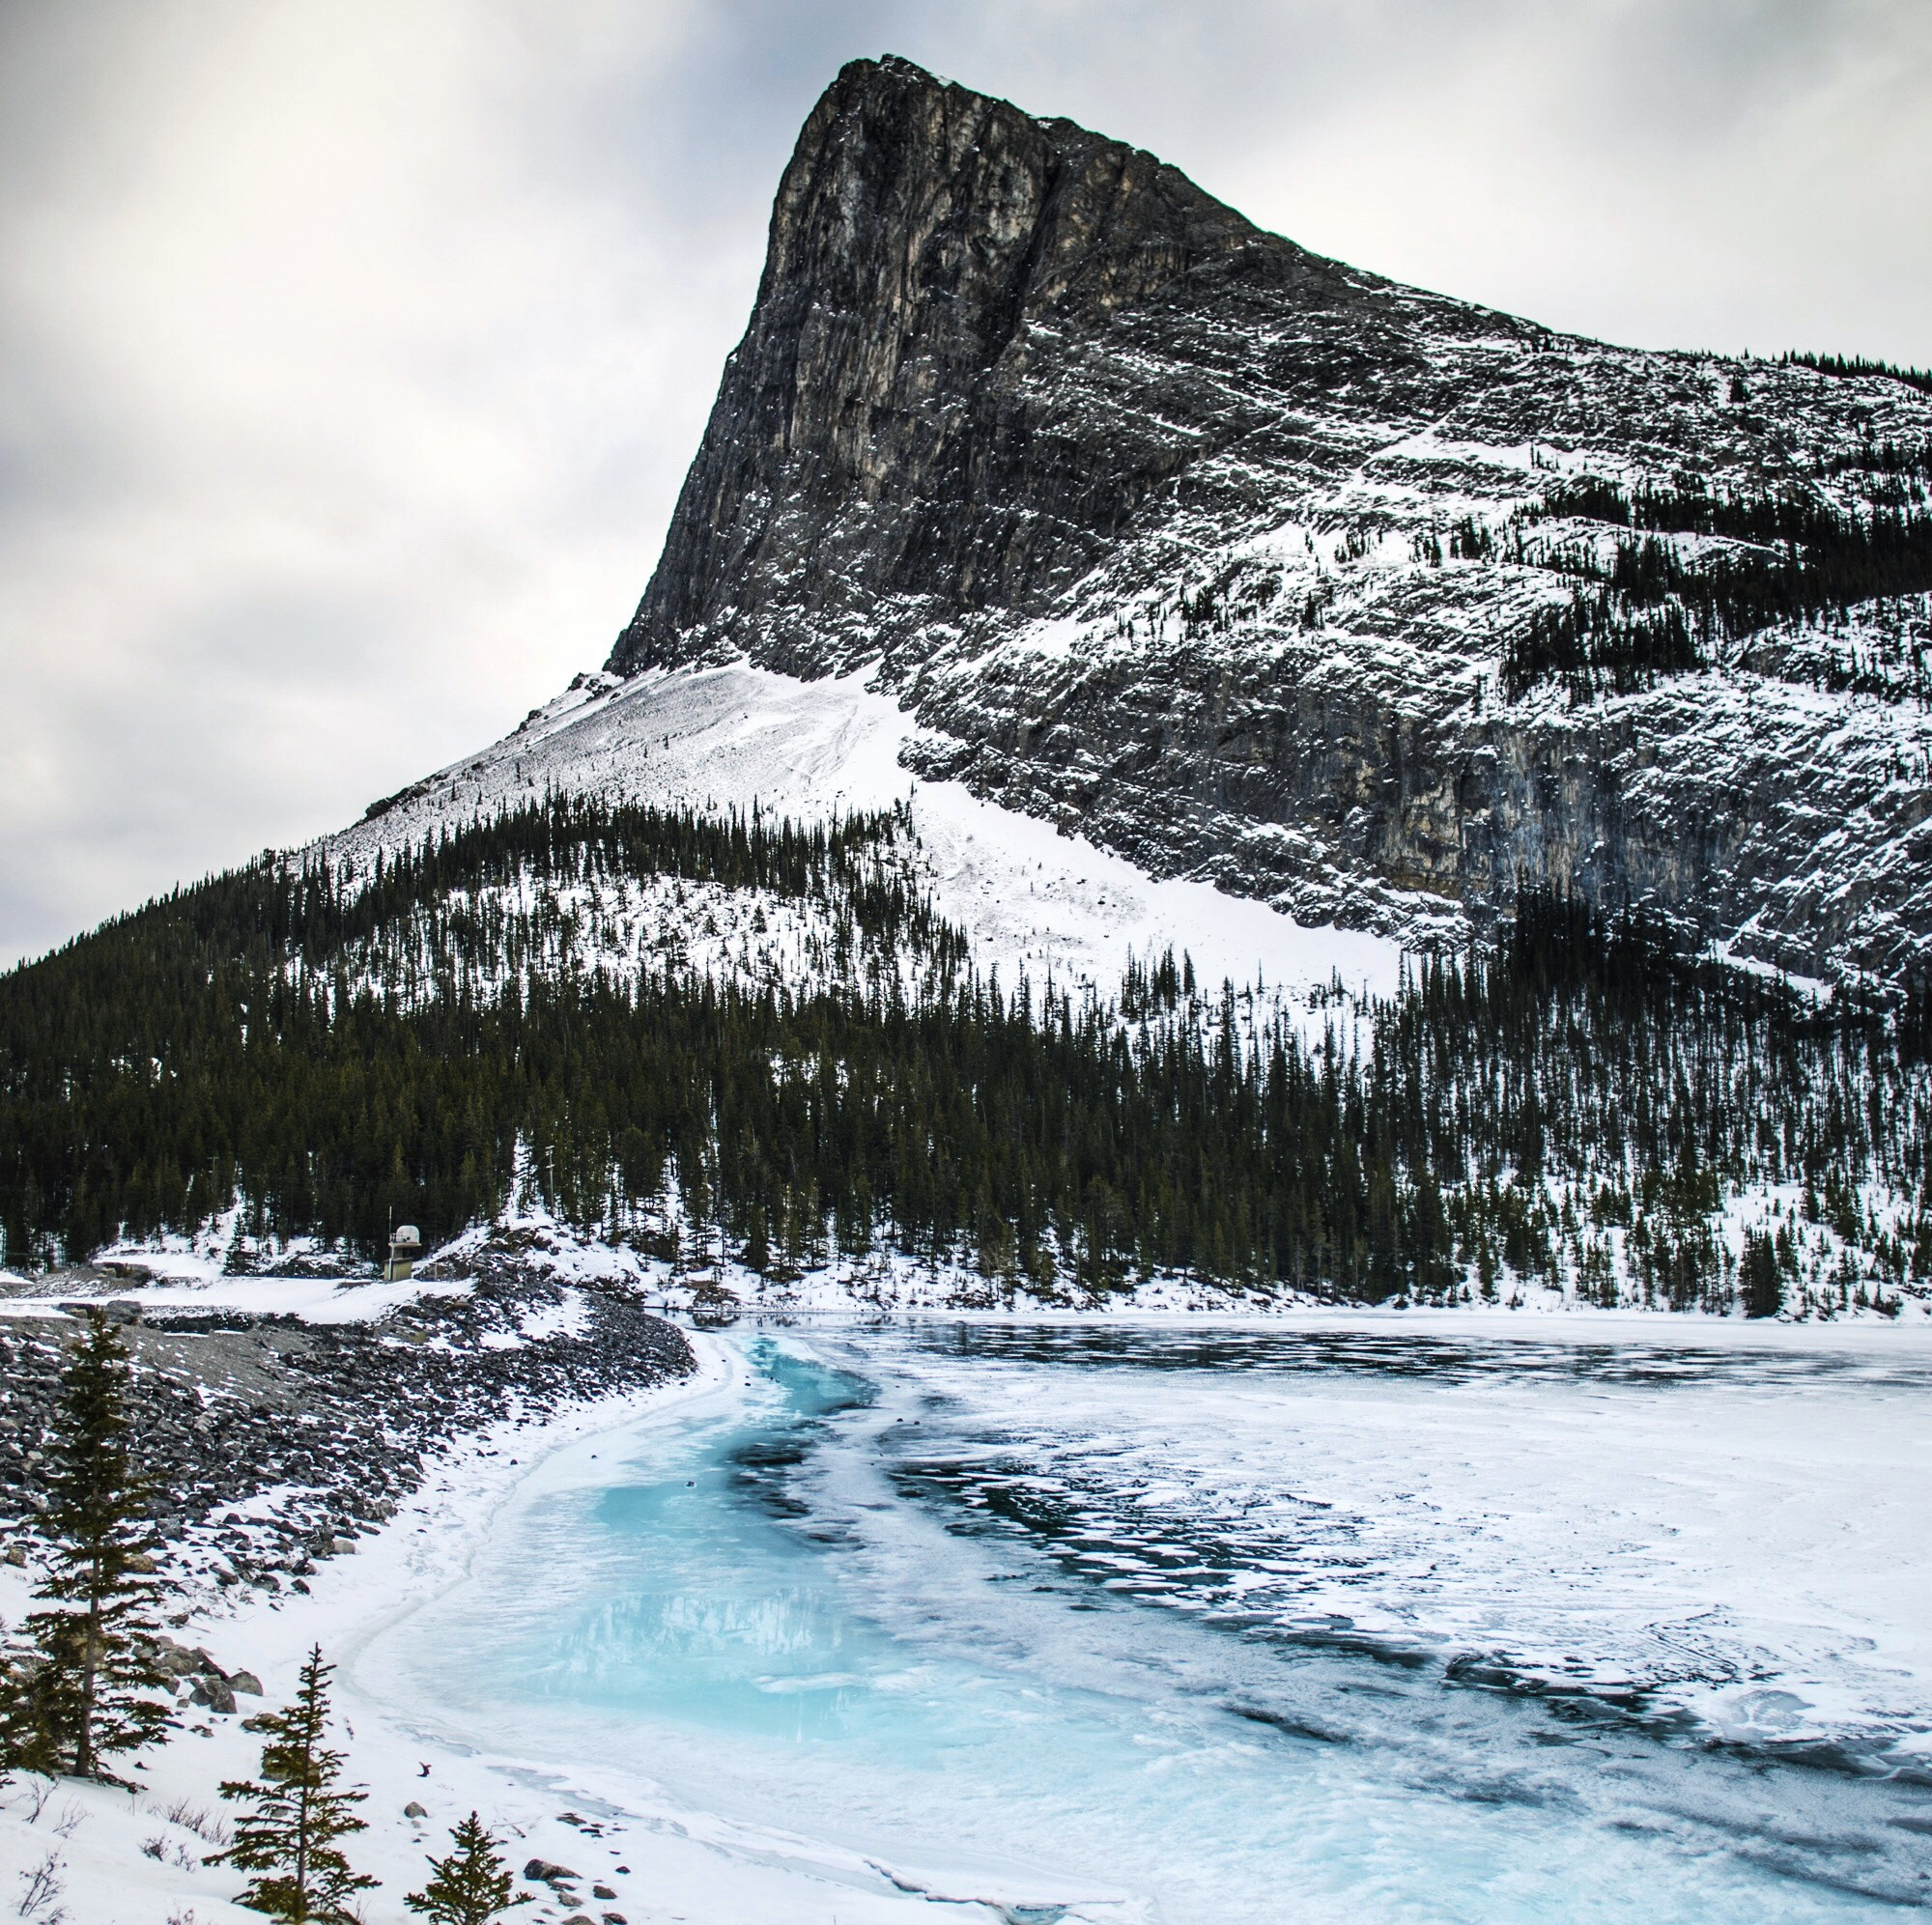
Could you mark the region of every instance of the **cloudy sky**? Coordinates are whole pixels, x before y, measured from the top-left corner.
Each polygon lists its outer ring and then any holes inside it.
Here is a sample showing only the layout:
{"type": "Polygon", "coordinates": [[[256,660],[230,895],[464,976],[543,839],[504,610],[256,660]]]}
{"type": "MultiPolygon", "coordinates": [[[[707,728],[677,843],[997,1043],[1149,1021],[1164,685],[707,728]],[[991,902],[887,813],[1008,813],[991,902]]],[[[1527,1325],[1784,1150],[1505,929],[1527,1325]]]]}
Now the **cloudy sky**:
{"type": "Polygon", "coordinates": [[[606,651],[648,578],[676,489],[754,288],[771,194],[802,116],[845,58],[884,52],[1149,147],[1265,225],[1366,267],[1623,342],[1776,352],[1793,344],[1932,364],[1932,14],[1928,0],[0,0],[0,964],[37,952],[172,882],[329,830],[422,771],[494,738],[606,651]]]}

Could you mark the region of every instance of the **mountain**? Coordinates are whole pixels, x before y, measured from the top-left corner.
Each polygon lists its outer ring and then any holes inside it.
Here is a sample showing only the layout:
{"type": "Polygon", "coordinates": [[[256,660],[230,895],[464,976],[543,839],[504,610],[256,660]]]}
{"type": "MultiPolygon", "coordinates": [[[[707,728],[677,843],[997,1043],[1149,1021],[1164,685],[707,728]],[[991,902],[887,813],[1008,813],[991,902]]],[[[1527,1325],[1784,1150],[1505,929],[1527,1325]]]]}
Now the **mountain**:
{"type": "Polygon", "coordinates": [[[453,1249],[522,1248],[539,1219],[634,1286],[811,1304],[1580,1303],[1804,1316],[1932,1315],[1932,992],[1924,963],[1932,407],[1913,378],[1840,362],[1733,362],[1609,349],[1374,278],[1261,233],[1150,157],[885,62],[848,67],[812,114],[780,193],[766,275],[639,613],[612,655],[501,741],[380,800],[341,834],[164,896],[0,978],[0,1264],[369,1274],[393,1220],[453,1249]]]}
{"type": "Polygon", "coordinates": [[[918,720],[907,766],[1106,844],[1151,873],[1202,877],[1296,915],[1427,942],[1491,926],[1522,886],[1565,888],[1608,911],[1644,904],[1691,941],[1815,977],[1916,973],[1932,943],[1932,733],[1923,648],[1932,637],[1932,396],[1882,373],[1612,348],[1355,270],[1262,231],[1148,154],[953,86],[895,58],[848,65],[810,115],[778,192],[764,274],[647,590],[607,665],[612,675],[737,660],[808,679],[866,671],[918,720]]]}

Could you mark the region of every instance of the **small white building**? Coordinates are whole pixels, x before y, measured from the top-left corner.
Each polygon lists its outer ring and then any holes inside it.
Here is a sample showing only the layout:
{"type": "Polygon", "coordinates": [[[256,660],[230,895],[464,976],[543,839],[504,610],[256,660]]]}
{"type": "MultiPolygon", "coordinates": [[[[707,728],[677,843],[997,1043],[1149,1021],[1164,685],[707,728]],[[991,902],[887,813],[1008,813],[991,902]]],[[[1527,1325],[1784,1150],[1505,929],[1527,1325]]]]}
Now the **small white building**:
{"type": "Polygon", "coordinates": [[[385,1281],[407,1281],[412,1277],[414,1263],[420,1255],[421,1237],[416,1226],[407,1224],[392,1230],[390,1236],[388,1260],[384,1272],[385,1281]]]}

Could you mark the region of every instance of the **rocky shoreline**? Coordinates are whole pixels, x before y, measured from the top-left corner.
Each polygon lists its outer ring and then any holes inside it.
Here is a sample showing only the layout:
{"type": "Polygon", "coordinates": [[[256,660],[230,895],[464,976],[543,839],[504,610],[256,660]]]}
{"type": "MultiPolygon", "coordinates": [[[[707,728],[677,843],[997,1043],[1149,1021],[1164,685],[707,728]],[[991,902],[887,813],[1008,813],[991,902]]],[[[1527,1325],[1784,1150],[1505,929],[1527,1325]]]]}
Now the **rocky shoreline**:
{"type": "Polygon", "coordinates": [[[427,1280],[422,1293],[365,1321],[327,1321],[210,1305],[145,1304],[118,1278],[55,1279],[52,1301],[39,1289],[0,1323],[0,1533],[10,1564],[31,1565],[37,1518],[46,1502],[42,1464],[71,1321],[58,1312],[62,1301],[98,1303],[121,1323],[133,1364],[135,1436],[144,1466],[157,1483],[156,1520],[185,1593],[305,1590],[318,1562],[348,1551],[421,1484],[429,1459],[442,1447],[496,1423],[539,1424],[567,1405],[686,1376],[696,1361],[681,1331],[646,1310],[621,1283],[557,1280],[545,1272],[540,1252],[497,1243],[453,1273],[427,1280]]]}

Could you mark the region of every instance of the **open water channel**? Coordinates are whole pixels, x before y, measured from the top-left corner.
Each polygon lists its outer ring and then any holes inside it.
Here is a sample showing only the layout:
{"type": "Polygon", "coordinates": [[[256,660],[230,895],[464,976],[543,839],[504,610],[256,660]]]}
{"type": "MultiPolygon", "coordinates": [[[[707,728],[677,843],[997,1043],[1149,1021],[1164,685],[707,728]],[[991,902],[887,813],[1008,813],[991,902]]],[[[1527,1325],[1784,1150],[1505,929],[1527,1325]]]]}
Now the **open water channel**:
{"type": "Polygon", "coordinates": [[[1861,1633],[1835,1651],[1828,1545],[1846,1573],[1847,1610],[1884,1613],[1887,1582],[1919,1583],[1912,1541],[1877,1574],[1890,1500],[1829,1542],[1861,1454],[1910,1448],[1932,1413],[1932,1360],[1494,1340],[818,1320],[731,1332],[748,1367],[741,1389],[679,1421],[604,1436],[575,1476],[514,1506],[465,1583],[389,1633],[383,1667],[448,1733],[500,1753],[621,1769],[733,1820],[856,1847],[907,1881],[964,1900],[995,1892],[1008,1918],[1219,1924],[1256,1919],[1753,1921],[1906,1917],[1932,1900],[1932,1804],[1915,1681],[1861,1633]],[[1707,1430],[1733,1453],[1695,1466],[1707,1430]],[[1779,1590],[1776,1559],[1804,1567],[1779,1590]]]}

